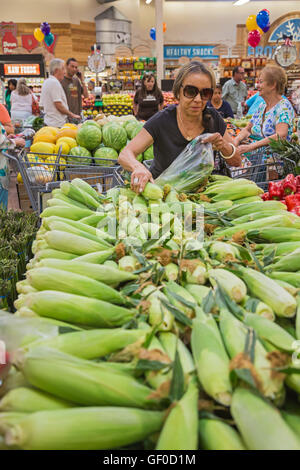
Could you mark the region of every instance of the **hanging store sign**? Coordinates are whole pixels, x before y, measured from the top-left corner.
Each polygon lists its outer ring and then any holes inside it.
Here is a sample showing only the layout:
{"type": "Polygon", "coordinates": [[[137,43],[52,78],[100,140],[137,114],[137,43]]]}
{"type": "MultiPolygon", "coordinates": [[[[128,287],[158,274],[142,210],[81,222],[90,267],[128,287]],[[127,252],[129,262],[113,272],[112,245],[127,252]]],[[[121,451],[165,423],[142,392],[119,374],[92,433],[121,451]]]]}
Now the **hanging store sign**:
{"type": "Polygon", "coordinates": [[[35,75],[40,75],[40,65],[38,64],[4,64],[4,74],[7,76],[16,76],[35,75]]]}
{"type": "Polygon", "coordinates": [[[268,59],[274,58],[274,54],[276,50],[277,46],[277,45],[268,45],[264,47],[262,46],[258,46],[254,49],[253,47],[249,46],[248,45],[247,54],[248,56],[261,57],[265,57],[270,58],[268,59]]]}
{"type": "Polygon", "coordinates": [[[216,46],[204,45],[198,46],[164,46],[164,59],[177,59],[181,57],[187,57],[189,58],[200,57],[204,59],[217,59],[220,57],[213,52],[216,46]]]}

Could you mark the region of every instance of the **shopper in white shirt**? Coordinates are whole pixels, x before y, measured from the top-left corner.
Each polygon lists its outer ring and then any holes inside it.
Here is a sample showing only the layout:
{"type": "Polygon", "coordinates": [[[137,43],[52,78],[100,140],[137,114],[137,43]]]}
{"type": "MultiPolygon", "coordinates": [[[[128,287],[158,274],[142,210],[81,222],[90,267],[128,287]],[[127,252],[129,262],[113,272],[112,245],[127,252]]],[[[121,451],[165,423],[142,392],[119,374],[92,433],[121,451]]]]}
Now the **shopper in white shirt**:
{"type": "Polygon", "coordinates": [[[45,124],[49,126],[62,127],[67,121],[67,117],[75,119],[80,119],[80,116],[74,114],[69,110],[65,93],[63,88],[60,82],[63,80],[65,73],[65,62],[61,59],[53,59],[49,65],[50,76],[44,83],[42,87],[41,98],[41,106],[43,106],[45,115],[44,120],[45,124]]]}
{"type": "Polygon", "coordinates": [[[32,106],[33,100],[37,100],[30,89],[26,84],[25,78],[19,78],[17,85],[16,90],[12,91],[11,96],[11,117],[13,121],[18,120],[24,120],[31,116],[32,116],[32,106]]]}

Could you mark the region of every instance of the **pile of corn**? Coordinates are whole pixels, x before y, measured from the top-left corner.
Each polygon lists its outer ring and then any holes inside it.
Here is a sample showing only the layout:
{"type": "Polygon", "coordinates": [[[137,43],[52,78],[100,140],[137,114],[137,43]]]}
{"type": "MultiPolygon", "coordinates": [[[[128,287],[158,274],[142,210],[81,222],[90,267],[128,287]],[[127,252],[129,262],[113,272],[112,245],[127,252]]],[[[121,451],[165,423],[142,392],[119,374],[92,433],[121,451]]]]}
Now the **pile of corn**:
{"type": "Polygon", "coordinates": [[[253,182],[215,177],[202,193],[183,195],[168,187],[161,189],[149,182],[141,196],[126,188],[113,188],[104,197],[80,179],[62,183],[60,189],[55,189],[42,216],[42,223],[33,246],[34,257],[29,264],[25,280],[19,282],[15,316],[2,311],[0,318],[0,338],[6,343],[8,364],[0,369],[0,449],[54,450],[130,448],[168,450],[219,450],[300,449],[300,406],[296,404],[300,393],[300,367],[296,358],[300,336],[300,305],[298,293],[300,285],[300,219],[292,214],[278,201],[261,202],[259,189],[253,182]],[[195,236],[194,225],[199,213],[204,215],[204,241],[195,236]]]}

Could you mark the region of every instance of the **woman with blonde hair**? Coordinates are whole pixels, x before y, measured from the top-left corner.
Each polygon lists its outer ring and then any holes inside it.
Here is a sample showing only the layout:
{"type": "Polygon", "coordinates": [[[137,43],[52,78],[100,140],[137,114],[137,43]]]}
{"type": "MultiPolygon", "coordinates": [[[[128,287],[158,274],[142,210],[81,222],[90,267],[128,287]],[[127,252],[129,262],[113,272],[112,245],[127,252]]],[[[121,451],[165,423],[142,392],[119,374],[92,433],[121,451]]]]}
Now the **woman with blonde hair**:
{"type": "Polygon", "coordinates": [[[219,151],[221,155],[229,165],[240,166],[241,158],[236,153],[236,149],[228,132],[224,120],[214,108],[207,108],[207,102],[212,98],[215,85],[215,78],[213,74],[202,62],[193,61],[181,67],[174,82],[173,93],[178,101],[178,105],[172,105],[157,113],[147,121],[139,133],[120,153],[118,161],[125,169],[131,172],[131,186],[134,191],[141,192],[147,183],[160,175],[179,155],[189,143],[193,139],[202,134],[207,133],[213,134],[203,142],[211,142],[214,148],[219,151]],[[137,156],[153,144],[154,150],[154,158],[149,172],[137,159],[137,156]]]}
{"type": "Polygon", "coordinates": [[[11,116],[12,120],[24,120],[33,115],[32,109],[33,103],[37,100],[35,96],[30,89],[26,84],[25,78],[19,78],[17,85],[16,90],[12,91],[11,96],[11,116]]]}
{"type": "Polygon", "coordinates": [[[292,106],[288,99],[283,96],[287,81],[287,77],[285,71],[278,66],[272,65],[268,65],[261,72],[257,85],[259,94],[264,100],[260,105],[248,124],[235,139],[234,143],[239,146],[238,150],[240,154],[253,151],[261,147],[268,146],[270,138],[277,139],[278,135],[280,138],[290,140],[293,129],[293,121],[295,114],[292,106]],[[246,145],[239,145],[242,141],[251,135],[255,141],[246,145]]]}

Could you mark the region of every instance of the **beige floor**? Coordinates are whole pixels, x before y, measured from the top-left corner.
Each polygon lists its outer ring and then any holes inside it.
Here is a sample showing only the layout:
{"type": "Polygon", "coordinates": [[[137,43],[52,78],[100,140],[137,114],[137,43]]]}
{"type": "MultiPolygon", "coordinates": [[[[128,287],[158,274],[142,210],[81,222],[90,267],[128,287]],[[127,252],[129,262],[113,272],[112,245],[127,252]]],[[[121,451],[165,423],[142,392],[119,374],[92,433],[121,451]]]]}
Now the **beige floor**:
{"type": "Polygon", "coordinates": [[[20,210],[17,192],[16,183],[16,176],[12,174],[10,178],[10,183],[8,199],[8,209],[11,209],[19,211],[20,210]]]}

